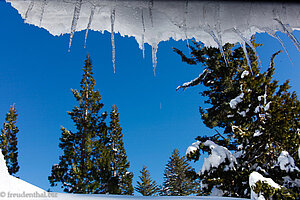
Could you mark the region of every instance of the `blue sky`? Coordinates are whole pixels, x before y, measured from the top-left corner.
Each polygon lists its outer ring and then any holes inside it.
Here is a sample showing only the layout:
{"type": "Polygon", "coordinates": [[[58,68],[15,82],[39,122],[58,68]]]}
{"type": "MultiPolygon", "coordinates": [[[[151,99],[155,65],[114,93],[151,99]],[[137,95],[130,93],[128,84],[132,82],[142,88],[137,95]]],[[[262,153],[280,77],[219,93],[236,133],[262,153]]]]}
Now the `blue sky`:
{"type": "MultiPolygon", "coordinates": [[[[213,133],[213,131],[205,127],[202,122],[198,110],[199,105],[203,105],[203,100],[199,93],[202,87],[196,87],[189,89],[184,92],[175,90],[177,86],[196,77],[202,71],[201,67],[189,66],[181,62],[180,57],[172,51],[172,47],[186,49],[186,42],[179,42],[171,41],[160,43],[157,56],[158,62],[155,77],[153,73],[150,45],[146,45],[146,58],[142,59],[142,52],[133,38],[115,36],[116,42],[116,74],[113,73],[111,57],[111,42],[109,33],[89,32],[87,48],[84,48],[84,32],[75,33],[71,51],[68,52],[69,35],[54,37],[44,30],[24,23],[17,11],[5,2],[0,1],[0,36],[1,40],[0,57],[0,90],[2,94],[0,101],[0,123],[2,127],[6,113],[11,105],[15,102],[19,115],[17,124],[20,130],[18,137],[19,143],[19,159],[20,171],[17,175],[21,178],[44,189],[50,188],[48,180],[52,164],[57,163],[61,151],[58,147],[61,126],[74,130],[73,123],[66,112],[71,110],[76,102],[70,89],[78,89],[85,57],[89,53],[93,61],[96,88],[100,90],[105,106],[104,110],[109,112],[113,103],[119,107],[121,124],[123,130],[125,146],[131,166],[130,170],[135,174],[134,181],[134,186],[143,164],[148,167],[152,176],[158,183],[162,182],[164,167],[175,147],[183,154],[188,146],[193,142],[196,136],[213,133]]],[[[287,79],[291,80],[292,89],[299,94],[300,88],[299,78],[300,72],[300,55],[285,34],[280,35],[287,47],[294,64],[293,66],[284,52],[276,58],[276,78],[281,82],[287,79]]],[[[264,66],[268,66],[269,59],[274,52],[282,48],[276,40],[264,34],[258,34],[257,40],[265,45],[257,49],[264,66]]],[[[300,39],[300,32],[295,32],[296,37],[300,39]]],[[[196,163],[197,170],[201,167],[200,163],[196,163]]],[[[59,187],[50,189],[54,191],[59,191],[59,187]]]]}

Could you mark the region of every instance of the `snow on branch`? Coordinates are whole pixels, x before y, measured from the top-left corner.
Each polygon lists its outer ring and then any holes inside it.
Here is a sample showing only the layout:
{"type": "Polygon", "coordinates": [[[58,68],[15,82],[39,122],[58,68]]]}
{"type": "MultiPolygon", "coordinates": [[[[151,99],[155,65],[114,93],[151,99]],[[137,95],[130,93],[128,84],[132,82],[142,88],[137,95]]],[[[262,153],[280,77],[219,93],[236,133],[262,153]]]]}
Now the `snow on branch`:
{"type": "Polygon", "coordinates": [[[237,160],[236,159],[233,155],[227,148],[220,146],[209,140],[207,140],[207,141],[203,143],[203,145],[209,147],[211,150],[211,152],[208,158],[205,158],[201,171],[201,174],[205,173],[206,171],[210,171],[212,167],[213,168],[218,168],[219,166],[220,165],[228,160],[229,162],[229,164],[225,166],[224,171],[234,169],[234,165],[237,164],[237,160]]]}
{"type": "Polygon", "coordinates": [[[258,194],[254,192],[255,186],[256,188],[256,183],[260,181],[269,185],[274,188],[279,189],[282,187],[276,183],[270,178],[266,178],[259,173],[257,172],[252,172],[249,177],[249,185],[251,189],[251,199],[254,200],[263,200],[265,199],[263,195],[259,193],[258,194]]]}
{"type": "Polygon", "coordinates": [[[203,70],[203,72],[201,74],[200,73],[198,77],[190,81],[185,83],[180,86],[179,85],[176,89],[177,92],[180,88],[183,88],[183,92],[186,88],[193,86],[199,85],[201,82],[207,75],[210,71],[207,69],[203,70]]]}
{"type": "Polygon", "coordinates": [[[188,155],[193,153],[197,151],[199,148],[199,146],[201,142],[199,141],[193,143],[191,143],[193,144],[189,146],[186,151],[186,156],[188,156],[188,155]]]}
{"type": "Polygon", "coordinates": [[[295,162],[293,158],[291,157],[287,151],[282,151],[280,155],[277,160],[277,164],[279,165],[280,169],[287,172],[288,174],[288,172],[292,172],[296,171],[300,172],[299,168],[296,165],[295,167],[295,162]]]}

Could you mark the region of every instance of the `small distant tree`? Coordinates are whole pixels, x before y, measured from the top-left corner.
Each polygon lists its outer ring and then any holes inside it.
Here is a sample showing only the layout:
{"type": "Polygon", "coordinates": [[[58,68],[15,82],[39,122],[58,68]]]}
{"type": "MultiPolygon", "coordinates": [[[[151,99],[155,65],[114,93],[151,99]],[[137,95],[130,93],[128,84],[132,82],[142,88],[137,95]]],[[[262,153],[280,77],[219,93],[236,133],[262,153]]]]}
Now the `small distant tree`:
{"type": "Polygon", "coordinates": [[[140,193],[144,196],[155,196],[159,191],[160,190],[158,186],[155,181],[151,179],[150,174],[150,173],[145,165],[143,165],[143,168],[141,172],[140,170],[141,175],[139,177],[140,181],[137,181],[137,185],[135,188],[136,191],[140,193]]]}
{"type": "Polygon", "coordinates": [[[0,141],[0,148],[5,159],[9,174],[13,175],[17,173],[18,172],[20,167],[19,168],[17,157],[18,159],[18,153],[17,142],[18,144],[17,138],[17,134],[19,131],[18,127],[16,126],[17,118],[18,115],[17,112],[15,105],[11,105],[9,112],[6,115],[5,121],[1,130],[0,141]]]}
{"type": "Polygon", "coordinates": [[[193,171],[191,166],[189,165],[188,161],[185,156],[180,156],[179,152],[176,148],[172,154],[172,155],[165,168],[164,177],[164,181],[162,187],[161,195],[166,196],[184,196],[192,194],[198,194],[199,190],[200,184],[195,181],[189,174],[193,171]]]}
{"type": "Polygon", "coordinates": [[[133,191],[132,180],[133,176],[131,172],[128,172],[129,164],[124,146],[122,129],[119,123],[120,122],[118,110],[117,106],[113,104],[110,116],[111,120],[108,129],[110,141],[111,145],[110,144],[111,150],[111,176],[109,182],[109,194],[117,194],[132,195],[133,191]]]}

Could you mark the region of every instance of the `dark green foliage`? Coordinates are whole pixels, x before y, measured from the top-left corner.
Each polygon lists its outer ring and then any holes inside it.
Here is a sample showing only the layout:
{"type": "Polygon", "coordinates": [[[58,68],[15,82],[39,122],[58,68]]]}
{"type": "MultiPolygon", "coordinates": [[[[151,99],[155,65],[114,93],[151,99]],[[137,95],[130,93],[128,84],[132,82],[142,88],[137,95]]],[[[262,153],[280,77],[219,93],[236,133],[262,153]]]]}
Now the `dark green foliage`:
{"type": "Polygon", "coordinates": [[[103,106],[101,95],[98,90],[94,91],[95,83],[92,71],[92,63],[88,55],[83,68],[83,76],[80,84],[81,90],[72,90],[73,94],[79,104],[73,108],[72,112],[68,112],[76,127],[76,132],[70,131],[63,127],[61,128],[62,134],[59,146],[63,151],[63,155],[59,159],[60,161],[58,165],[53,165],[51,174],[48,178],[52,187],[60,183],[65,192],[74,193],[126,194],[130,195],[133,193],[132,180],[132,174],[127,171],[129,165],[124,147],[122,129],[119,124],[119,114],[116,106],[114,106],[110,116],[111,118],[110,126],[106,125],[107,112],[100,113],[103,106]]]}
{"type": "Polygon", "coordinates": [[[17,173],[18,172],[20,167],[19,168],[17,157],[18,159],[18,153],[17,142],[18,144],[17,138],[17,134],[19,131],[18,127],[16,125],[17,117],[18,115],[15,106],[11,106],[9,111],[6,115],[5,121],[1,130],[0,141],[0,148],[5,159],[9,174],[13,175],[17,173]]]}
{"type": "Polygon", "coordinates": [[[72,90],[73,94],[79,104],[73,108],[72,112],[67,112],[73,121],[77,130],[76,132],[70,131],[63,127],[61,128],[62,134],[59,146],[63,151],[63,155],[59,157],[60,161],[58,165],[53,165],[51,176],[48,177],[52,187],[56,185],[60,182],[65,192],[76,193],[101,193],[105,190],[104,179],[103,166],[108,165],[109,158],[105,154],[108,150],[105,144],[109,142],[106,125],[104,121],[107,115],[106,113],[100,114],[100,111],[103,106],[101,102],[101,97],[99,91],[94,91],[95,81],[93,78],[92,68],[92,64],[88,55],[83,68],[84,73],[80,84],[81,90],[72,90]]]}
{"type": "Polygon", "coordinates": [[[172,154],[172,155],[165,168],[164,177],[164,181],[162,187],[161,195],[166,196],[184,196],[192,194],[198,194],[199,192],[200,184],[190,176],[190,173],[193,172],[193,171],[187,160],[185,156],[180,156],[179,152],[176,148],[172,154]]]}
{"type": "Polygon", "coordinates": [[[266,182],[258,181],[254,187],[252,188],[255,193],[263,196],[267,200],[277,199],[284,200],[295,200],[297,195],[292,195],[292,192],[285,188],[284,187],[279,189],[271,186],[267,183],[266,182]]]}
{"type": "Polygon", "coordinates": [[[120,127],[119,120],[120,122],[119,117],[118,109],[114,104],[113,106],[110,115],[111,120],[110,125],[108,128],[109,134],[111,141],[111,146],[112,150],[111,151],[112,155],[111,166],[112,170],[111,181],[108,181],[112,183],[110,189],[109,193],[112,194],[119,194],[132,195],[133,193],[132,179],[133,177],[132,173],[131,173],[127,171],[130,165],[129,164],[124,146],[123,139],[122,128],[120,127]]]}
{"type": "Polygon", "coordinates": [[[150,174],[150,173],[145,165],[143,165],[143,168],[141,172],[140,170],[141,175],[139,177],[140,181],[137,181],[137,185],[135,188],[136,191],[140,193],[144,196],[154,196],[159,192],[159,188],[155,181],[151,179],[150,174]]]}
{"type": "Polygon", "coordinates": [[[95,81],[93,78],[92,68],[92,64],[88,55],[83,69],[84,73],[81,82],[81,90],[72,90],[73,94],[79,104],[73,108],[72,112],[67,112],[73,121],[77,130],[76,132],[70,131],[63,127],[61,128],[62,134],[59,146],[63,151],[63,155],[59,157],[60,161],[58,165],[53,165],[51,175],[49,179],[51,186],[55,186],[60,181],[65,192],[76,193],[102,193],[106,188],[104,177],[105,173],[103,172],[102,167],[110,165],[108,164],[110,157],[104,154],[109,151],[106,145],[109,141],[105,121],[107,113],[99,114],[102,107],[101,98],[99,91],[94,91],[95,81]]]}
{"type": "Polygon", "coordinates": [[[226,163],[222,163],[219,167],[207,172],[200,174],[200,178],[205,186],[202,192],[206,195],[210,194],[213,188],[215,187],[223,191],[225,196],[250,197],[250,189],[248,183],[248,177],[252,171],[257,171],[267,177],[271,177],[275,182],[291,190],[296,194],[300,192],[299,185],[290,183],[300,178],[300,171],[287,172],[279,168],[277,160],[282,151],[286,151],[294,158],[296,166],[299,166],[298,151],[300,138],[299,129],[300,103],[295,92],[289,92],[290,85],[288,81],[278,87],[278,81],[273,79],[275,68],[274,59],[279,52],[277,52],[271,57],[271,61],[268,68],[265,72],[261,72],[256,56],[252,49],[248,47],[247,49],[249,56],[251,68],[247,65],[247,61],[242,48],[238,48],[231,44],[227,44],[223,46],[228,62],[228,67],[225,63],[218,48],[203,47],[195,42],[195,47],[191,47],[191,58],[186,57],[180,50],[174,49],[182,57],[183,61],[189,64],[196,64],[200,63],[204,69],[204,73],[190,83],[180,86],[177,89],[193,86],[200,84],[205,85],[205,90],[201,92],[201,96],[207,97],[205,103],[211,106],[205,109],[200,108],[200,112],[205,125],[210,128],[221,128],[224,132],[210,137],[206,136],[200,136],[196,138],[200,143],[198,151],[188,155],[188,158],[197,161],[202,152],[211,152],[203,143],[207,140],[211,140],[217,144],[225,147],[234,152],[238,163],[235,170],[229,170],[224,173],[226,163]],[[229,103],[240,95],[241,100],[234,105],[229,103]],[[284,176],[288,176],[292,181],[285,181],[284,176]],[[248,75],[244,74],[248,71],[248,75]]]}

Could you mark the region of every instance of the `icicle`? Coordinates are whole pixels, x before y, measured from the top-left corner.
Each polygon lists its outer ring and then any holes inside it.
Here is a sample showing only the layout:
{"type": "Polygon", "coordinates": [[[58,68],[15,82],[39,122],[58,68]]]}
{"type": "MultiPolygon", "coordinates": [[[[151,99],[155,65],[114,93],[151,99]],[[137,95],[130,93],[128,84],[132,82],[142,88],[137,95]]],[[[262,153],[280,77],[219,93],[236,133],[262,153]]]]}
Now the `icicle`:
{"type": "Polygon", "coordinates": [[[152,59],[153,67],[154,77],[156,75],[156,71],[155,71],[157,63],[157,44],[153,45],[152,46],[152,59]]]}
{"type": "Polygon", "coordinates": [[[218,45],[219,49],[224,60],[227,67],[228,67],[228,64],[227,59],[225,55],[225,53],[222,46],[222,41],[217,38],[215,34],[212,30],[211,30],[206,31],[212,36],[214,40],[218,45]]]}
{"type": "Polygon", "coordinates": [[[190,54],[191,54],[190,49],[189,41],[187,35],[187,20],[188,10],[188,6],[189,0],[186,0],[185,9],[184,25],[184,29],[185,37],[186,40],[189,53],[190,54]]]}
{"type": "Polygon", "coordinates": [[[275,18],[276,21],[282,26],[283,30],[288,36],[290,38],[294,45],[300,53],[300,44],[299,42],[295,37],[292,32],[293,31],[288,30],[288,28],[291,28],[287,25],[284,25],[279,19],[275,18]]]}
{"type": "Polygon", "coordinates": [[[114,34],[114,30],[115,14],[115,10],[114,8],[111,12],[111,35],[112,51],[112,61],[113,65],[114,73],[116,73],[115,68],[115,45],[114,34]]]}
{"type": "Polygon", "coordinates": [[[153,15],[152,11],[153,7],[153,0],[150,0],[149,3],[149,13],[152,26],[153,28],[153,15]]]}
{"type": "Polygon", "coordinates": [[[85,38],[84,48],[86,48],[87,38],[90,27],[93,19],[95,8],[95,6],[92,6],[91,12],[90,15],[89,20],[86,31],[85,38]]]}
{"type": "Polygon", "coordinates": [[[143,29],[142,40],[142,50],[143,58],[145,58],[145,50],[144,41],[145,29],[145,25],[144,18],[143,9],[142,12],[142,25],[143,29]]]}
{"type": "Polygon", "coordinates": [[[34,1],[32,0],[30,3],[28,8],[25,14],[25,21],[27,18],[29,13],[32,9],[34,5],[34,1]]]}
{"type": "Polygon", "coordinates": [[[271,31],[267,31],[268,34],[278,40],[282,47],[286,53],[289,59],[293,66],[295,64],[293,63],[289,54],[283,42],[279,36],[277,35],[275,34],[277,33],[272,33],[271,31]]]}
{"type": "Polygon", "coordinates": [[[72,42],[73,37],[76,30],[77,24],[79,17],[81,9],[82,1],[83,0],[77,0],[75,6],[73,18],[71,28],[70,38],[69,45],[69,51],[70,53],[70,49],[72,42]]]}
{"type": "Polygon", "coordinates": [[[248,67],[249,67],[252,74],[253,76],[253,73],[250,60],[249,57],[246,47],[246,43],[244,42],[242,43],[241,41],[240,44],[244,52],[247,62],[248,67]]]}
{"type": "Polygon", "coordinates": [[[42,8],[41,13],[39,27],[41,27],[42,22],[44,14],[46,3],[47,5],[47,0],[44,0],[42,6],[41,10],[42,8]]]}
{"type": "Polygon", "coordinates": [[[255,53],[259,61],[260,66],[262,66],[261,61],[257,52],[255,48],[251,42],[252,41],[247,40],[238,29],[234,28],[232,29],[239,35],[241,39],[251,47],[255,53]]]}

